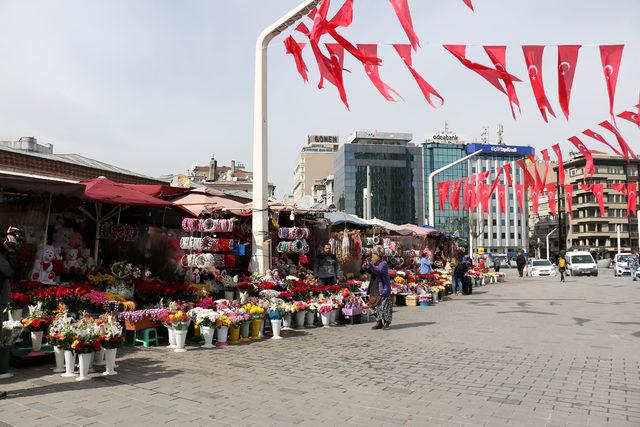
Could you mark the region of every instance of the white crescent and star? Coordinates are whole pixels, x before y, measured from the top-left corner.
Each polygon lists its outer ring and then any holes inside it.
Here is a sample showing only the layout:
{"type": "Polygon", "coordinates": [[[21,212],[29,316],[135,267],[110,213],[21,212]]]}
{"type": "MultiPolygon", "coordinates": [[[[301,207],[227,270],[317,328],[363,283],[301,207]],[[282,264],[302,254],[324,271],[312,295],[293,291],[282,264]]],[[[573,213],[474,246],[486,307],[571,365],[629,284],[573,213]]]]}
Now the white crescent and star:
{"type": "Polygon", "coordinates": [[[537,76],[538,72],[537,66],[535,65],[530,65],[528,68],[528,70],[530,74],[532,80],[535,80],[537,76]],[[533,73],[531,72],[532,68],[534,70],[533,73]]]}
{"type": "Polygon", "coordinates": [[[613,67],[610,65],[605,65],[603,68],[606,77],[608,80],[613,73],[613,67]],[[609,72],[606,71],[609,70],[609,72]]]}
{"type": "Polygon", "coordinates": [[[564,61],[559,64],[559,70],[561,73],[561,75],[564,75],[571,69],[571,65],[567,62],[564,61]],[[566,65],[566,69],[564,69],[563,65],[566,65]]]}

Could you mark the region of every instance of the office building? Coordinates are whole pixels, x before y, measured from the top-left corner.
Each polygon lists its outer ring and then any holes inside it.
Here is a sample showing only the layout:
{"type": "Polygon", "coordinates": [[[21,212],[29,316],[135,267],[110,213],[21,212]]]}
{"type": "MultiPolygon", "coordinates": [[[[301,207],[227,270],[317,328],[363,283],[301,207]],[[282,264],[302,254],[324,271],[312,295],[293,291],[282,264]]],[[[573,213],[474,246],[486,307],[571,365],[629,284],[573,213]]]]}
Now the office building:
{"type": "Polygon", "coordinates": [[[338,149],[334,164],[334,202],[338,209],[364,217],[364,190],[367,186],[367,167],[371,168],[371,216],[397,224],[413,223],[422,224],[424,220],[423,200],[424,194],[423,188],[422,149],[410,143],[414,136],[408,133],[364,132],[359,131],[352,134],[346,143],[338,149]]]}
{"type": "Polygon", "coordinates": [[[330,175],[320,180],[316,180],[313,187],[313,199],[315,203],[320,203],[325,205],[330,206],[334,205],[334,175],[330,175]]]}
{"type": "Polygon", "coordinates": [[[324,179],[333,173],[333,167],[335,156],[339,146],[339,140],[338,136],[332,136],[310,135],[308,138],[308,144],[303,147],[297,159],[294,174],[293,199],[299,201],[306,196],[312,197],[314,188],[316,181],[324,179]]]}

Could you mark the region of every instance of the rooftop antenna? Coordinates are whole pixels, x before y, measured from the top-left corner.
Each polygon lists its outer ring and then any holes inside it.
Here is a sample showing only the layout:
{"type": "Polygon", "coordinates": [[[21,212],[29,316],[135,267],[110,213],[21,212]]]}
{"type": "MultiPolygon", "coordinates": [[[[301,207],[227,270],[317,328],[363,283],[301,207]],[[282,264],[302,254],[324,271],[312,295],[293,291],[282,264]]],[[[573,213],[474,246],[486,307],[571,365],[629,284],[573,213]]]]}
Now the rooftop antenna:
{"type": "Polygon", "coordinates": [[[481,139],[483,143],[484,144],[488,144],[489,140],[489,128],[488,126],[484,126],[483,128],[482,126],[481,139]]]}
{"type": "Polygon", "coordinates": [[[502,124],[498,124],[496,127],[498,141],[498,145],[504,145],[503,138],[504,128],[502,124]]]}

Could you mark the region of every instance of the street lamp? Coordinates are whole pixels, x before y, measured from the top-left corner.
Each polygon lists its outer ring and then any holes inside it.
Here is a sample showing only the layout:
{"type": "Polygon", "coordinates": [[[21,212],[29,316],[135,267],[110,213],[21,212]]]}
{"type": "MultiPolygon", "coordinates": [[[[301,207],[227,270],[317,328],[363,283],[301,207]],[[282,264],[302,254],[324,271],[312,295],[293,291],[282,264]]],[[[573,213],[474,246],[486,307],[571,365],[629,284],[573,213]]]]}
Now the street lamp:
{"type": "Polygon", "coordinates": [[[322,0],[306,0],[263,31],[258,38],[256,44],[254,118],[253,163],[252,212],[252,246],[253,250],[251,270],[255,272],[265,273],[268,265],[269,249],[265,250],[268,234],[268,166],[267,147],[268,143],[267,98],[267,48],[271,40],[309,13],[322,0]]]}
{"type": "Polygon", "coordinates": [[[550,257],[549,246],[549,239],[550,235],[554,233],[559,228],[554,228],[551,232],[546,235],[546,251],[547,259],[548,261],[550,257]]]}

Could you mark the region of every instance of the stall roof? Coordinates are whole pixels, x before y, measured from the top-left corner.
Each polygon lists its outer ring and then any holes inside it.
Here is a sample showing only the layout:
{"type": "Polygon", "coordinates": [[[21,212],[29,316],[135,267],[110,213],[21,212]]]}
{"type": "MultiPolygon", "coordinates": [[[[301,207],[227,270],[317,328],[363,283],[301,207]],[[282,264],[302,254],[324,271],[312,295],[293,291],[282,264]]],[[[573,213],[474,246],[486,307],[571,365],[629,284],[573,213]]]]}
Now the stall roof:
{"type": "Polygon", "coordinates": [[[11,190],[25,192],[33,191],[38,192],[50,193],[54,195],[61,195],[81,198],[84,191],[84,186],[79,181],[18,172],[3,170],[0,169],[0,177],[1,181],[0,188],[7,190],[11,190]]]}
{"type": "Polygon", "coordinates": [[[225,210],[234,213],[235,210],[242,209],[245,205],[244,201],[237,198],[222,195],[217,191],[212,191],[208,189],[198,189],[192,191],[188,194],[183,195],[173,200],[173,204],[197,217],[204,213],[225,210]]]}
{"type": "Polygon", "coordinates": [[[108,204],[125,205],[160,206],[166,206],[171,205],[171,203],[146,194],[131,188],[123,184],[120,184],[103,177],[99,177],[91,180],[83,182],[85,184],[84,199],[108,204]]]}
{"type": "Polygon", "coordinates": [[[433,227],[427,226],[419,226],[412,224],[405,224],[401,227],[414,231],[412,232],[418,236],[427,236],[431,235],[440,234],[440,231],[433,227]]]}
{"type": "Polygon", "coordinates": [[[349,224],[354,225],[361,228],[370,228],[373,226],[365,220],[355,215],[349,214],[345,212],[328,212],[324,214],[324,217],[330,221],[333,226],[345,224],[349,224]]]}
{"type": "Polygon", "coordinates": [[[154,197],[168,197],[180,195],[190,192],[192,188],[177,187],[173,187],[168,185],[158,184],[124,184],[128,187],[154,197]]]}
{"type": "Polygon", "coordinates": [[[408,235],[413,233],[413,231],[405,228],[401,226],[379,219],[375,218],[367,221],[367,222],[375,227],[378,227],[386,230],[392,232],[402,235],[408,235]]]}

